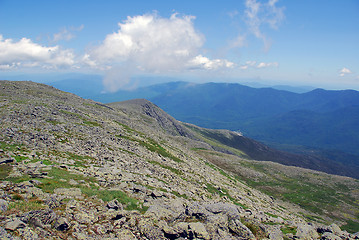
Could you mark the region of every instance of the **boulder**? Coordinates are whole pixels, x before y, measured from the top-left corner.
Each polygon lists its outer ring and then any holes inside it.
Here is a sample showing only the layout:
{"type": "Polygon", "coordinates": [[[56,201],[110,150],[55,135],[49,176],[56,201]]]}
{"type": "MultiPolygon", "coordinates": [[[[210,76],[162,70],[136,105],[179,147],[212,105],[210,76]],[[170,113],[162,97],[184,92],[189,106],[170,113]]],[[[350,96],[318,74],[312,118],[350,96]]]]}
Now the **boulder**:
{"type": "Polygon", "coordinates": [[[251,231],[238,219],[231,219],[229,222],[228,227],[229,229],[233,234],[241,239],[255,239],[255,237],[251,231]]]}
{"type": "Polygon", "coordinates": [[[55,194],[61,195],[65,195],[66,197],[73,198],[83,199],[83,198],[82,194],[81,189],[77,188],[56,188],[54,191],[55,194]]]}
{"type": "Polygon", "coordinates": [[[18,219],[16,219],[6,223],[5,225],[5,229],[8,230],[13,231],[19,228],[25,228],[26,226],[26,224],[22,221],[18,219]]]}
{"type": "Polygon", "coordinates": [[[138,224],[138,228],[143,235],[148,239],[151,240],[155,240],[166,239],[165,235],[164,237],[164,232],[154,225],[152,220],[150,219],[141,219],[138,224]]]}
{"type": "Polygon", "coordinates": [[[0,199],[0,212],[3,212],[7,210],[8,206],[8,202],[5,200],[4,199],[0,199]]]}
{"type": "Polygon", "coordinates": [[[189,229],[190,234],[190,238],[193,237],[200,239],[209,240],[210,238],[210,237],[203,223],[199,222],[191,222],[188,227],[189,229]]]}
{"type": "Polygon", "coordinates": [[[272,229],[269,234],[269,239],[272,240],[283,240],[283,235],[282,231],[278,228],[274,228],[276,229],[272,229]]]}
{"type": "Polygon", "coordinates": [[[117,201],[119,200],[114,199],[107,203],[107,205],[106,205],[108,209],[121,210],[123,210],[123,207],[121,203],[119,202],[117,201]]]}
{"type": "Polygon", "coordinates": [[[312,239],[316,239],[320,237],[319,236],[316,229],[311,225],[309,224],[298,224],[297,229],[296,237],[299,239],[308,240],[312,239]]]}
{"type": "Polygon", "coordinates": [[[323,240],[341,240],[341,238],[337,236],[333,233],[329,232],[325,232],[324,235],[323,233],[320,239],[323,240]]]}
{"type": "Polygon", "coordinates": [[[69,221],[65,218],[63,217],[61,217],[56,219],[54,224],[54,228],[60,231],[65,231],[69,229],[70,225],[69,221]]]}
{"type": "Polygon", "coordinates": [[[212,213],[215,214],[222,213],[226,214],[229,218],[238,218],[240,217],[240,213],[235,205],[227,203],[219,202],[217,203],[212,203],[204,205],[206,209],[207,210],[212,213]]]}

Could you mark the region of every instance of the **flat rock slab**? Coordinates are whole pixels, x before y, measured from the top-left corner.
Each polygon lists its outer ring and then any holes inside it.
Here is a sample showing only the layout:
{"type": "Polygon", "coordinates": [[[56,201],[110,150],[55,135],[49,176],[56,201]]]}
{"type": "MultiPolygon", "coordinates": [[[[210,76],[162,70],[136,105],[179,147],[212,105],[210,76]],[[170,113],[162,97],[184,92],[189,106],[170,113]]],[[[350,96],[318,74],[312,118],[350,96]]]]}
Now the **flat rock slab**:
{"type": "Polygon", "coordinates": [[[73,198],[83,199],[83,198],[82,194],[81,189],[77,188],[58,188],[54,190],[54,193],[60,195],[64,195],[68,197],[73,198]]]}

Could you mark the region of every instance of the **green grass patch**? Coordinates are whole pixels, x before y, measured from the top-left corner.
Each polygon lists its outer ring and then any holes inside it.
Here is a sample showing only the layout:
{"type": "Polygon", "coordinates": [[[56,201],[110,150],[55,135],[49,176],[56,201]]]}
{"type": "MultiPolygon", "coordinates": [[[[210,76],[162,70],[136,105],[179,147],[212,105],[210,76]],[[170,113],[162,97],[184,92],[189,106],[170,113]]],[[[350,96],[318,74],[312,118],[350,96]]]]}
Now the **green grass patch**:
{"type": "Polygon", "coordinates": [[[277,216],[277,215],[266,212],[265,213],[265,214],[274,218],[278,218],[280,216],[277,216]]]}
{"type": "Polygon", "coordinates": [[[350,233],[354,233],[359,232],[359,222],[351,220],[347,220],[347,223],[346,224],[341,226],[341,229],[344,230],[348,231],[350,233]]]}
{"type": "Polygon", "coordinates": [[[251,222],[248,220],[244,218],[241,218],[241,222],[255,235],[257,239],[262,239],[266,237],[266,235],[264,231],[257,225],[255,223],[251,222]]]}
{"type": "Polygon", "coordinates": [[[125,193],[119,190],[104,190],[88,189],[88,191],[82,191],[87,195],[89,196],[98,195],[96,196],[106,202],[108,202],[114,199],[116,199],[122,204],[123,204],[125,209],[128,210],[139,210],[140,212],[144,212],[148,209],[146,207],[141,205],[137,199],[130,197],[125,193]]]}
{"type": "Polygon", "coordinates": [[[12,166],[9,164],[4,164],[0,165],[0,181],[5,180],[9,175],[12,169],[12,166]]]}
{"type": "Polygon", "coordinates": [[[102,125],[96,122],[92,121],[89,120],[82,115],[78,113],[71,112],[64,110],[60,110],[60,112],[65,114],[77,117],[81,120],[82,120],[83,124],[86,125],[94,127],[101,127],[102,125]]]}
{"type": "Polygon", "coordinates": [[[183,172],[180,170],[169,166],[158,162],[156,161],[150,160],[152,161],[148,161],[149,163],[157,165],[168,170],[169,170],[174,173],[178,175],[183,175],[183,172]]]}
{"type": "Polygon", "coordinates": [[[289,234],[289,233],[295,235],[296,235],[297,231],[297,227],[285,226],[286,227],[282,227],[281,230],[284,235],[289,234]]]}
{"type": "Polygon", "coordinates": [[[44,205],[43,205],[41,201],[37,200],[31,200],[27,201],[21,200],[16,200],[18,201],[11,202],[8,206],[7,212],[11,212],[15,210],[15,211],[28,212],[30,211],[44,209],[48,207],[44,205]]]}
{"type": "Polygon", "coordinates": [[[83,124],[88,125],[94,127],[101,127],[102,125],[96,122],[87,120],[83,120],[83,124]]]}
{"type": "Polygon", "coordinates": [[[13,152],[17,151],[24,152],[28,152],[26,148],[21,144],[11,144],[4,142],[0,142],[0,148],[4,150],[5,151],[9,151],[13,152]]]}
{"type": "Polygon", "coordinates": [[[182,160],[177,157],[173,155],[165,149],[159,144],[157,142],[150,138],[147,138],[147,141],[139,141],[140,145],[144,146],[145,147],[149,150],[153,152],[155,152],[163,156],[171,159],[176,162],[181,163],[184,161],[182,160]]]}
{"type": "Polygon", "coordinates": [[[25,181],[29,181],[31,178],[27,175],[21,175],[23,176],[15,177],[7,177],[5,180],[15,183],[20,183],[25,181]]]}
{"type": "Polygon", "coordinates": [[[183,198],[188,199],[188,196],[185,194],[180,194],[176,191],[171,191],[172,194],[178,197],[182,197],[183,198]]]}
{"type": "Polygon", "coordinates": [[[150,138],[146,138],[146,141],[129,136],[123,135],[114,135],[117,137],[129,140],[129,141],[133,141],[138,143],[142,146],[149,150],[149,151],[157,153],[162,156],[171,159],[176,162],[181,163],[183,163],[183,160],[180,159],[169,152],[154,140],[150,138]]]}
{"type": "Polygon", "coordinates": [[[51,123],[49,124],[56,125],[61,124],[63,123],[55,120],[46,120],[46,122],[51,123]]]}

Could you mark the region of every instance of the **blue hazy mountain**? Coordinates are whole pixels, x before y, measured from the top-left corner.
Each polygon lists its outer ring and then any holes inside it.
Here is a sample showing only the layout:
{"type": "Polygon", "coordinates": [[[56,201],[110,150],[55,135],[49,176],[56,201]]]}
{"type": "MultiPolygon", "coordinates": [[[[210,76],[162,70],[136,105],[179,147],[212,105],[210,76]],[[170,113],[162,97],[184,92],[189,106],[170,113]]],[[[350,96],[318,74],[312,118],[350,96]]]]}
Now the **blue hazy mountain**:
{"type": "Polygon", "coordinates": [[[359,92],[352,90],[343,90],[339,91],[318,89],[303,93],[298,93],[270,88],[255,88],[233,83],[214,83],[196,84],[185,82],[172,82],[142,87],[129,91],[122,90],[115,93],[104,94],[100,92],[100,80],[94,81],[91,85],[96,86],[97,92],[87,91],[82,82],[78,84],[79,88],[65,88],[66,82],[61,82],[65,86],[54,85],[60,89],[73,92],[81,96],[105,103],[120,101],[138,98],[145,98],[153,102],[177,119],[186,122],[195,124],[202,127],[216,129],[226,129],[240,131],[245,135],[280,149],[295,152],[314,153],[334,158],[339,161],[347,161],[355,162],[359,153],[359,92]]]}

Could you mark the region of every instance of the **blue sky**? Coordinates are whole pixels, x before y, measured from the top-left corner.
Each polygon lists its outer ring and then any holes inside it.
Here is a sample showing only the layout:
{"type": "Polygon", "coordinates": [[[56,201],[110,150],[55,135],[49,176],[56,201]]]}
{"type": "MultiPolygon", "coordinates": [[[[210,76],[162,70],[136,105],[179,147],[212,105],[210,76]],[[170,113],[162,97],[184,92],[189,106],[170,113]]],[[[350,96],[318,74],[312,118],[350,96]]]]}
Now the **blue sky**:
{"type": "Polygon", "coordinates": [[[131,84],[130,79],[136,76],[167,77],[201,82],[210,81],[247,82],[251,81],[266,84],[308,85],[332,89],[342,89],[351,88],[359,90],[359,0],[321,0],[311,1],[307,0],[295,1],[274,0],[264,1],[255,0],[189,1],[97,1],[93,0],[61,1],[32,1],[0,0],[0,79],[9,79],[18,74],[32,75],[40,73],[53,75],[67,73],[99,74],[103,76],[105,88],[111,92],[131,84]]]}

